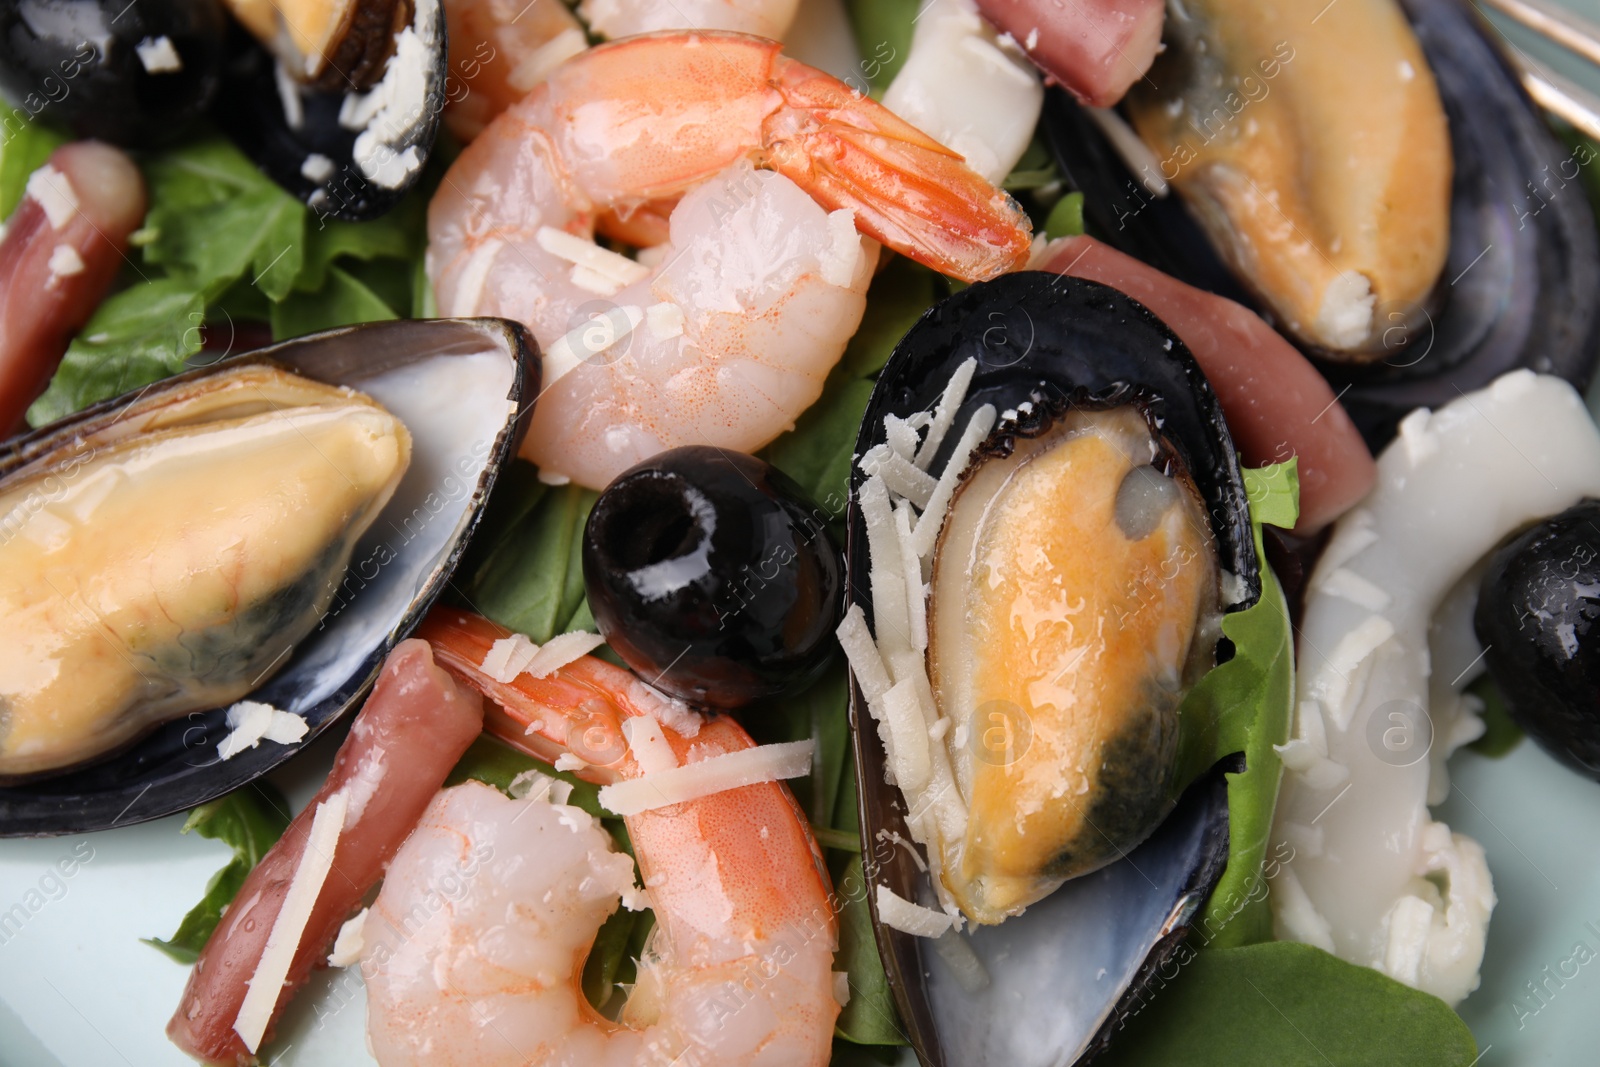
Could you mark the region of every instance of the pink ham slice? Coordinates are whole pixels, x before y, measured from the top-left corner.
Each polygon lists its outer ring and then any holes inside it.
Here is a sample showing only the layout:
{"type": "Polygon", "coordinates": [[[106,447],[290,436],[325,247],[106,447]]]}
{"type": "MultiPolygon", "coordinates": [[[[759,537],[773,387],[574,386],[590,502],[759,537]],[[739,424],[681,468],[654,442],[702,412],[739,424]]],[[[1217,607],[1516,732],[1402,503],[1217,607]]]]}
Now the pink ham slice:
{"type": "Polygon", "coordinates": [[[1150,67],[1157,53],[1164,23],[1164,0],[977,0],[979,9],[989,21],[1023,47],[1035,65],[1088,106],[1112,107],[1150,67]]]}
{"type": "Polygon", "coordinates": [[[1299,457],[1300,517],[1295,533],[1315,533],[1362,498],[1375,482],[1375,462],[1349,417],[1320,373],[1294,348],[1254,313],[1234,302],[1187,285],[1085,235],[1063,241],[1044,269],[1107,284],[1138,300],[1169,325],[1188,346],[1217,394],[1242,461],[1252,467],[1299,457]]]}
{"type": "Polygon", "coordinates": [[[124,153],[105,144],[86,140],[57,148],[45,166],[30,177],[28,191],[9,220],[0,247],[0,438],[19,429],[28,406],[44,390],[71,341],[99,304],[122,265],[130,236],[145,215],[145,188],[139,170],[124,153]]]}
{"type": "Polygon", "coordinates": [[[196,963],[166,1034],[186,1053],[206,1063],[245,1064],[256,1062],[233,1026],[306,846],[316,808],[335,793],[346,789],[347,813],[331,866],[295,952],[290,971],[273,1009],[274,1022],[315,965],[324,960],[340,927],[376,883],[462,754],[482,730],[482,697],[462,688],[434,661],[430,645],[419,639],[401,642],[387,658],[375,688],[355,720],[324,786],[248,876],[196,963]]]}

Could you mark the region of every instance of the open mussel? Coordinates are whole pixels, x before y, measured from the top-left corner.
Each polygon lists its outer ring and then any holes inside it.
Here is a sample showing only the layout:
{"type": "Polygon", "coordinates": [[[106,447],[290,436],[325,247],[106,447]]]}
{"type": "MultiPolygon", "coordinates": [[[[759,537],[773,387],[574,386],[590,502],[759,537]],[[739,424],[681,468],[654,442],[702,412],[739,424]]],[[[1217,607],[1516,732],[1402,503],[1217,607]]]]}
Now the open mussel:
{"type": "Polygon", "coordinates": [[[0,836],[74,833],[139,822],[195,806],[238,787],[282,762],[355,705],[375,678],[385,654],[415,626],[444,586],[502,465],[514,451],[537,380],[527,335],[517,324],[487,319],[382,323],[321,333],[222,361],[82,412],[9,443],[0,452],[0,494],[6,520],[0,550],[0,597],[11,633],[0,656],[0,775],[0,836]],[[222,759],[217,746],[229,736],[228,705],[245,698],[304,720],[305,736],[298,744],[267,743],[222,759]]]}
{"type": "Polygon", "coordinates": [[[1138,302],[1093,281],[1023,272],[973,286],[933,307],[900,343],[879,378],[858,436],[849,517],[846,585],[853,602],[840,633],[850,660],[862,828],[880,949],[912,1040],[925,1064],[1066,1064],[1102,1043],[1151,973],[1174,949],[1220,873],[1227,854],[1227,802],[1220,774],[1182,782],[1175,764],[1183,693],[1220,658],[1220,616],[1260,599],[1259,570],[1238,462],[1214,395],[1182,342],[1138,302]]]}
{"type": "MultiPolygon", "coordinates": [[[[1229,157],[1247,137],[1261,151],[1262,134],[1286,112],[1293,79],[1345,79],[1354,73],[1344,60],[1321,72],[1312,70],[1311,31],[1271,39],[1272,19],[1252,28],[1255,50],[1239,45],[1226,69],[1184,36],[1194,25],[1169,19],[1164,85],[1199,82],[1197,69],[1211,79],[1187,101],[1132,100],[1126,113],[1151,139],[1146,160],[1132,169],[1105,133],[1104,119],[1053,93],[1046,125],[1069,183],[1084,191],[1091,227],[1109,241],[1178,278],[1253,306],[1320,363],[1368,441],[1376,448],[1392,438],[1399,420],[1417,406],[1437,407],[1519,366],[1563,377],[1582,390],[1593,376],[1600,328],[1600,247],[1579,172],[1593,155],[1585,146],[1570,152],[1557,141],[1478,15],[1456,0],[1401,0],[1426,68],[1394,55],[1383,73],[1414,97],[1430,73],[1448,125],[1446,158],[1430,128],[1386,95],[1375,106],[1390,109],[1386,182],[1368,189],[1367,199],[1408,228],[1433,218],[1431,195],[1418,208],[1416,196],[1448,178],[1448,252],[1440,270],[1428,243],[1415,236],[1391,242],[1391,261],[1406,284],[1376,285],[1341,307],[1371,312],[1329,322],[1363,335],[1350,351],[1286,313],[1284,301],[1267,298],[1240,251],[1253,240],[1247,226],[1218,241],[1219,230],[1234,224],[1209,206],[1216,198],[1159,195],[1153,190],[1194,180],[1239,191],[1244,184],[1229,157]]],[[[1294,93],[1309,121],[1324,106],[1332,117],[1299,137],[1312,140],[1337,134],[1354,90],[1328,86],[1294,93]]],[[[1352,225],[1321,234],[1327,258],[1306,276],[1348,276],[1341,256],[1369,241],[1371,235],[1352,225]]],[[[1236,200],[1281,233],[1292,232],[1265,192],[1248,189],[1236,200]]],[[[1406,51],[1405,41],[1392,34],[1378,45],[1361,44],[1347,54],[1406,51]]],[[[1321,194],[1329,202],[1347,201],[1364,185],[1339,180],[1321,194]]]]}
{"type": "Polygon", "coordinates": [[[228,6],[248,32],[236,32],[215,114],[225,131],[270,178],[323,216],[359,220],[375,217],[390,209],[419,178],[434,143],[444,105],[447,52],[446,22],[439,0],[305,0],[282,4],[253,0],[228,0],[228,6]]]}

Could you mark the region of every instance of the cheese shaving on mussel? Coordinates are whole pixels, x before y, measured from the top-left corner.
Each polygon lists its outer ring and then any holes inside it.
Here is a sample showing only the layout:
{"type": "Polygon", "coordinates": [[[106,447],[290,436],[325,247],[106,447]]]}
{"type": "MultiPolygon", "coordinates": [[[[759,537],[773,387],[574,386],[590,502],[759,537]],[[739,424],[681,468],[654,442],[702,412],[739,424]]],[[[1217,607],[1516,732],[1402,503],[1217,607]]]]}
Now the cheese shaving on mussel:
{"type": "Polygon", "coordinates": [[[179,382],[108,413],[0,481],[0,778],[63,770],[114,751],[163,721],[239,701],[286,662],[297,643],[317,626],[337,592],[355,543],[391,497],[410,460],[411,437],[399,420],[361,393],[308,380],[269,364],[252,364],[179,382]]]}

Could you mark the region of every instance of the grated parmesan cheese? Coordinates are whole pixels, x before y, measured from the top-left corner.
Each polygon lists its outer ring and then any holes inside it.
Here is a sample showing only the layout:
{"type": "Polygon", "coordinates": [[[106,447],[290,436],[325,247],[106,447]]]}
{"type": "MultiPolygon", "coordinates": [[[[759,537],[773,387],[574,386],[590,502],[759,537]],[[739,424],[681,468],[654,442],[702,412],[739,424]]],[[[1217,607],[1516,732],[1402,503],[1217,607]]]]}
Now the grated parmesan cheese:
{"type": "Polygon", "coordinates": [[[296,951],[331,866],[346,816],[347,797],[340,790],[320,804],[315,812],[305,848],[284,898],[235,1020],[234,1030],[253,1055],[259,1047],[280,996],[296,951]]]}
{"type": "Polygon", "coordinates": [[[541,226],[535,235],[538,245],[548,253],[574,265],[573,282],[602,295],[612,295],[623,288],[649,277],[650,269],[627,257],[599,246],[593,242],[552,226],[541,226]],[[578,270],[585,272],[583,282],[579,278],[578,270]]]}
{"type": "Polygon", "coordinates": [[[348,967],[359,962],[365,945],[364,936],[364,926],[370,910],[365,908],[343,923],[337,935],[333,949],[327,959],[328,965],[334,967],[348,967]]]}
{"type": "Polygon", "coordinates": [[[585,631],[573,631],[556,636],[538,648],[536,653],[523,670],[534,678],[541,679],[587,655],[606,642],[603,636],[585,631]]]}
{"type": "Polygon", "coordinates": [[[717,755],[695,762],[602,787],[598,793],[601,805],[615,814],[627,816],[697,799],[744,786],[804,776],[811,771],[814,741],[805,741],[767,745],[717,755]]]}
{"type": "Polygon", "coordinates": [[[929,938],[939,938],[951,929],[953,921],[949,915],[912,903],[897,895],[886,886],[880,885],[875,887],[878,917],[886,926],[914,936],[929,938]]]}
{"type": "Polygon", "coordinates": [[[148,73],[155,74],[179,72],[183,70],[183,65],[180,57],[169,37],[162,35],[154,38],[144,37],[134,47],[141,64],[148,73]]]}
{"type": "Polygon", "coordinates": [[[71,244],[63,243],[53,247],[48,263],[48,269],[53,279],[81,274],[85,268],[85,264],[77,250],[71,244]]]}
{"type": "Polygon", "coordinates": [[[621,728],[630,750],[641,771],[646,774],[659,773],[679,767],[679,762],[656,719],[648,715],[631,717],[624,721],[621,728]]]}
{"type": "Polygon", "coordinates": [[[960,365],[953,374],[937,404],[924,441],[915,458],[916,466],[926,470],[942,444],[960,406],[963,402],[976,369],[976,359],[969,358],[960,365]]]}
{"type": "Polygon", "coordinates": [[[926,508],[914,531],[914,546],[919,558],[931,555],[957,485],[974,451],[990,433],[996,421],[996,410],[992,404],[983,404],[972,416],[938,482],[926,508]]]}
{"type": "Polygon", "coordinates": [[[61,230],[79,210],[80,205],[74,188],[69,178],[48,163],[31,173],[26,183],[24,193],[40,205],[52,230],[61,230]]]}
{"type": "Polygon", "coordinates": [[[244,751],[257,747],[263,739],[282,744],[292,744],[301,740],[309,730],[305,720],[299,716],[257,701],[241,701],[230,707],[225,719],[232,732],[218,745],[219,759],[226,761],[244,751]]]}

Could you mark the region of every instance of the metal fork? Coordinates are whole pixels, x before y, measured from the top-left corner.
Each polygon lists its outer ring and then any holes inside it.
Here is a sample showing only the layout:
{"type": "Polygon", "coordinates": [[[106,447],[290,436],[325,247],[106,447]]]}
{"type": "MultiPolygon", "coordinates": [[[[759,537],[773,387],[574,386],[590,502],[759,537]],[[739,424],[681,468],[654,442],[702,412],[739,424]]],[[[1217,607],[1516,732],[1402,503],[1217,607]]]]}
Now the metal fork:
{"type": "MultiPolygon", "coordinates": [[[[1600,141],[1600,96],[1574,82],[1513,46],[1509,51],[1511,60],[1519,69],[1524,88],[1539,105],[1567,122],[1590,138],[1600,141]]],[[[1600,67],[1600,26],[1546,0],[1477,0],[1481,5],[1501,13],[1544,38],[1600,67]]]]}

